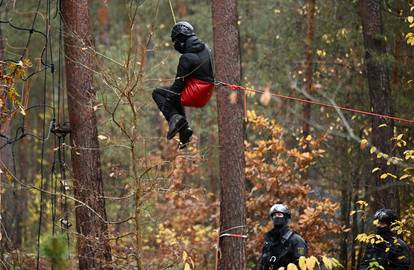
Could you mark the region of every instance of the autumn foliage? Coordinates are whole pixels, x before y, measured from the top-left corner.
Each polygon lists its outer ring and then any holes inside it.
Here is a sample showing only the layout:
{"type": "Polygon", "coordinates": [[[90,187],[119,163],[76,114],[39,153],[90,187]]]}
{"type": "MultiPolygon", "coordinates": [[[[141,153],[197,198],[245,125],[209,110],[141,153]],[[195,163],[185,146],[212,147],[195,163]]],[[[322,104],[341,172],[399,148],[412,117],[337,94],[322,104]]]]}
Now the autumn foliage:
{"type": "MultiPolygon", "coordinates": [[[[268,216],[268,210],[272,204],[281,201],[291,206],[293,216],[292,227],[303,235],[308,242],[311,255],[320,255],[329,253],[333,246],[328,237],[340,231],[340,227],[334,220],[338,205],[330,200],[318,197],[308,184],[304,176],[316,158],[321,158],[324,152],[319,146],[324,137],[316,140],[310,138],[297,142],[297,147],[289,147],[287,142],[288,136],[278,124],[254,113],[249,111],[248,118],[249,132],[253,134],[254,139],[246,141],[246,174],[248,189],[246,193],[248,218],[247,223],[248,238],[247,242],[249,263],[255,263],[260,255],[264,233],[271,228],[268,216]],[[310,149],[306,149],[305,145],[309,145],[310,149]]],[[[198,164],[202,161],[197,148],[191,148],[189,154],[193,159],[190,163],[185,156],[177,156],[175,160],[175,167],[172,173],[171,184],[167,192],[160,197],[157,206],[158,212],[164,217],[153,237],[150,241],[156,245],[158,255],[152,254],[157,258],[164,258],[164,266],[171,262],[184,263],[182,254],[189,254],[184,258],[196,266],[210,268],[213,263],[217,239],[218,217],[218,207],[219,203],[215,196],[203,187],[194,185],[190,179],[195,179],[198,164]]]]}

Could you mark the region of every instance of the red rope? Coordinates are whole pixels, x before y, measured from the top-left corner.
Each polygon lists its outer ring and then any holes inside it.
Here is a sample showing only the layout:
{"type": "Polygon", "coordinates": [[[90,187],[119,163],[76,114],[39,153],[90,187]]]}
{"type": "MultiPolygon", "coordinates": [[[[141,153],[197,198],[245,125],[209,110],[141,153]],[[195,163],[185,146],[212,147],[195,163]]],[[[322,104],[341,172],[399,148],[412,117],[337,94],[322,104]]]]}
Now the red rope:
{"type": "MultiPolygon", "coordinates": [[[[279,94],[270,93],[270,95],[283,99],[298,101],[299,102],[312,104],[317,105],[323,107],[338,109],[342,110],[361,114],[366,115],[382,118],[389,119],[409,124],[414,125],[414,120],[405,119],[392,116],[375,113],[346,107],[334,105],[316,101],[314,101],[297,97],[288,96],[279,94]]],[[[237,85],[220,82],[218,84],[230,89],[235,90],[239,90],[253,92],[262,94],[266,92],[258,90],[237,85]]]]}

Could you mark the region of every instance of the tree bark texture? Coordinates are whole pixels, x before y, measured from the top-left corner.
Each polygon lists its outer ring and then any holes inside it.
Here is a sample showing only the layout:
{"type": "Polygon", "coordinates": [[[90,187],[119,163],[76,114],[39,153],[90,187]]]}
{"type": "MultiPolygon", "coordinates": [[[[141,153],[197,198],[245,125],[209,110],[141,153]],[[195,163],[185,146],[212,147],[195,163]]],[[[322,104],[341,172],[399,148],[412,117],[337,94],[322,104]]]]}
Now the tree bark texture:
{"type": "MultiPolygon", "coordinates": [[[[389,74],[384,59],[387,51],[386,48],[381,10],[381,0],[360,0],[360,12],[363,29],[363,34],[365,49],[365,55],[366,69],[371,107],[372,111],[376,113],[388,115],[392,115],[389,74]]],[[[373,161],[373,168],[377,167],[381,169],[372,175],[371,184],[371,188],[375,189],[373,201],[373,209],[384,207],[393,208],[397,208],[398,196],[397,189],[392,186],[392,180],[380,180],[379,176],[384,173],[389,172],[393,173],[391,166],[387,166],[387,159],[383,158],[378,158],[374,154],[373,161]],[[386,186],[391,184],[391,188],[386,186]]],[[[394,124],[392,120],[377,117],[372,117],[372,144],[376,147],[379,152],[391,155],[392,151],[392,140],[394,124]],[[386,126],[379,126],[386,123],[386,126]]]]}
{"type": "MultiPolygon", "coordinates": [[[[218,121],[219,131],[219,143],[220,147],[219,154],[220,180],[220,229],[221,233],[228,233],[241,234],[244,230],[245,221],[246,217],[245,210],[245,171],[244,148],[244,118],[243,105],[244,93],[240,91],[234,93],[238,96],[230,102],[230,91],[220,86],[217,92],[218,121]]],[[[217,80],[236,84],[240,83],[241,75],[240,43],[236,0],[213,0],[212,3],[215,70],[215,75],[217,80]]],[[[228,237],[221,237],[219,245],[221,252],[219,263],[219,269],[226,270],[237,270],[246,269],[245,248],[245,243],[242,238],[228,237]]]]}
{"type": "MultiPolygon", "coordinates": [[[[315,0],[307,0],[307,31],[305,43],[305,75],[306,83],[305,85],[307,93],[310,94],[312,93],[313,77],[313,50],[312,46],[314,37],[314,27],[315,5],[315,0]]],[[[304,103],[303,114],[304,119],[303,126],[303,136],[305,137],[309,135],[310,131],[311,109],[311,103],[304,103]]]]}
{"type": "MultiPolygon", "coordinates": [[[[0,137],[0,156],[1,163],[0,168],[3,172],[0,176],[0,210],[1,218],[0,222],[3,226],[0,230],[1,247],[8,251],[19,247],[18,235],[20,231],[16,223],[19,212],[15,210],[17,201],[12,181],[9,180],[7,176],[7,171],[14,173],[14,164],[13,159],[12,144],[7,144],[7,139],[3,137],[0,137]]],[[[0,119],[0,133],[6,137],[10,138],[11,134],[11,118],[7,116],[0,119]]],[[[3,37],[1,29],[0,30],[0,76],[1,78],[4,74],[5,67],[3,63],[5,56],[3,37]]],[[[5,99],[4,101],[8,98],[0,84],[0,95],[4,95],[5,99]]]]}
{"type": "Polygon", "coordinates": [[[79,234],[77,245],[80,269],[111,269],[111,252],[108,240],[105,204],[103,197],[103,183],[101,171],[99,145],[97,135],[97,120],[93,107],[96,101],[96,91],[93,86],[94,54],[93,56],[94,45],[90,31],[88,0],[64,0],[62,4],[62,12],[64,23],[65,62],[68,99],[69,118],[71,127],[71,141],[72,149],[71,154],[74,182],[74,197],[94,209],[95,213],[83,204],[77,203],[75,207],[76,227],[79,234]]]}

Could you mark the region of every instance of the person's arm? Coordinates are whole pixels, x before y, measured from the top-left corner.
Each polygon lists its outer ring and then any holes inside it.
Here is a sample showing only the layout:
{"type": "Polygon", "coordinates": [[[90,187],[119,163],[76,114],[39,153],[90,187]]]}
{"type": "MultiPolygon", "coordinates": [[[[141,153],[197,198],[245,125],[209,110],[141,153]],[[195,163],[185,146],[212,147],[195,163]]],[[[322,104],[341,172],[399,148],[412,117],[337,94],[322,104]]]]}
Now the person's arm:
{"type": "Polygon", "coordinates": [[[270,244],[265,241],[264,245],[262,249],[262,254],[259,261],[259,265],[258,270],[268,270],[270,266],[270,251],[269,253],[270,244]]]}
{"type": "Polygon", "coordinates": [[[360,270],[364,270],[375,269],[375,265],[376,266],[380,265],[378,261],[377,260],[377,248],[375,245],[369,244],[367,245],[365,249],[364,254],[362,258],[361,262],[358,269],[360,270]]]}
{"type": "Polygon", "coordinates": [[[177,71],[175,80],[171,87],[171,91],[172,91],[176,93],[181,93],[185,86],[185,80],[186,76],[190,75],[192,71],[192,62],[191,55],[189,54],[182,54],[179,60],[179,63],[177,67],[177,71]]]}
{"type": "Polygon", "coordinates": [[[299,258],[303,256],[303,257],[307,257],[308,251],[307,243],[306,242],[303,238],[298,235],[296,235],[295,238],[295,240],[292,246],[293,250],[292,251],[292,257],[293,261],[292,262],[298,266],[299,266],[299,258]]]}
{"type": "Polygon", "coordinates": [[[410,269],[411,261],[411,253],[407,245],[402,241],[398,241],[398,243],[393,243],[390,248],[390,249],[387,253],[387,258],[389,261],[390,265],[392,265],[393,269],[398,270],[406,270],[410,269]]]}

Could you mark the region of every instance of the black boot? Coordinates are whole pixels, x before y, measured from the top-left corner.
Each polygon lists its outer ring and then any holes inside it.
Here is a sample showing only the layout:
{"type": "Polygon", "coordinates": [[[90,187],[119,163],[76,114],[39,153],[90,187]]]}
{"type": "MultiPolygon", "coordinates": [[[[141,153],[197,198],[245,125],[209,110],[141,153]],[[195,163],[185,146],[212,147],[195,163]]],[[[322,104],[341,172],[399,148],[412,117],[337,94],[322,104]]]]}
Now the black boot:
{"type": "Polygon", "coordinates": [[[167,139],[169,140],[171,139],[181,130],[188,127],[188,124],[184,116],[178,114],[174,114],[171,118],[169,122],[169,130],[167,134],[167,139]]]}
{"type": "Polygon", "coordinates": [[[178,147],[179,149],[183,149],[186,148],[191,139],[191,137],[193,133],[192,129],[189,127],[186,128],[181,130],[179,134],[179,136],[180,142],[178,147]]]}

